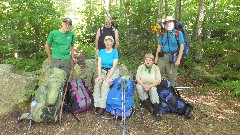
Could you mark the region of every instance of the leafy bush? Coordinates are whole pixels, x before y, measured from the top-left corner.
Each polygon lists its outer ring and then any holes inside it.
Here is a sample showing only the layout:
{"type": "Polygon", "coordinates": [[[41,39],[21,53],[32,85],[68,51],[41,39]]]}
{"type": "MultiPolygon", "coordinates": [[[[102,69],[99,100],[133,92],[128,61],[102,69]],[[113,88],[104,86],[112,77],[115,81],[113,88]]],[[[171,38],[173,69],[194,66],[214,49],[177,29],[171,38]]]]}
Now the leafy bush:
{"type": "Polygon", "coordinates": [[[92,44],[87,45],[85,44],[81,44],[83,45],[79,45],[77,49],[81,51],[81,53],[82,51],[86,59],[90,59],[95,58],[96,54],[96,50],[94,45],[92,44]]]}
{"type": "Polygon", "coordinates": [[[237,96],[240,96],[240,81],[238,80],[236,81],[228,81],[223,84],[223,87],[226,87],[234,91],[237,96]]]}
{"type": "Polygon", "coordinates": [[[7,58],[9,59],[5,59],[0,63],[5,64],[10,64],[14,65],[14,66],[17,71],[21,70],[28,71],[26,72],[34,71],[40,69],[42,62],[41,60],[30,59],[26,58],[7,58]]]}

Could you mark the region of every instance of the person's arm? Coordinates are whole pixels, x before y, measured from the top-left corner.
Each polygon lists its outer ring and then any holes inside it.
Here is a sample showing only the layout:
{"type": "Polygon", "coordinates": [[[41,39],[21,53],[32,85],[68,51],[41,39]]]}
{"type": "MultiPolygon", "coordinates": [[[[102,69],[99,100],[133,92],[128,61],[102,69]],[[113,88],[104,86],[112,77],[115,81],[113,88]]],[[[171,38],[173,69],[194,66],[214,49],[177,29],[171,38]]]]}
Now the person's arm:
{"type": "Polygon", "coordinates": [[[74,51],[75,53],[74,49],[74,45],[71,45],[71,57],[74,63],[76,64],[77,62],[77,60],[74,56],[74,51]]]}
{"type": "Polygon", "coordinates": [[[175,63],[175,65],[177,68],[180,64],[180,61],[182,57],[184,48],[184,45],[182,44],[181,43],[180,47],[177,59],[175,63]]]}
{"type": "Polygon", "coordinates": [[[97,51],[98,49],[98,43],[100,35],[100,29],[98,29],[95,39],[95,47],[97,51]]]}
{"type": "Polygon", "coordinates": [[[177,59],[175,63],[175,65],[177,68],[180,64],[180,61],[182,57],[184,48],[184,39],[183,35],[181,31],[179,31],[179,50],[177,59]]]}
{"type": "Polygon", "coordinates": [[[47,54],[49,60],[53,59],[52,58],[50,49],[51,47],[50,48],[51,45],[47,43],[46,43],[44,47],[45,47],[45,50],[47,54]]]}
{"type": "Polygon", "coordinates": [[[114,59],[113,61],[113,65],[108,74],[106,80],[109,80],[114,72],[116,68],[118,63],[118,59],[114,59]]]}
{"type": "Polygon", "coordinates": [[[115,32],[115,44],[116,42],[114,50],[115,48],[117,50],[119,46],[119,38],[118,31],[117,30],[113,31],[115,32]]]}
{"type": "Polygon", "coordinates": [[[138,68],[136,76],[136,80],[138,84],[142,86],[144,89],[145,87],[145,86],[140,77],[142,73],[142,69],[143,71],[142,66],[141,64],[138,68]]]}
{"type": "Polygon", "coordinates": [[[162,45],[160,44],[159,44],[156,51],[155,62],[156,65],[158,62],[158,57],[159,59],[158,53],[161,52],[162,45]]]}
{"type": "Polygon", "coordinates": [[[95,83],[99,82],[102,78],[101,75],[102,66],[102,62],[101,57],[98,57],[98,63],[97,67],[98,75],[96,79],[95,78],[95,83]]]}

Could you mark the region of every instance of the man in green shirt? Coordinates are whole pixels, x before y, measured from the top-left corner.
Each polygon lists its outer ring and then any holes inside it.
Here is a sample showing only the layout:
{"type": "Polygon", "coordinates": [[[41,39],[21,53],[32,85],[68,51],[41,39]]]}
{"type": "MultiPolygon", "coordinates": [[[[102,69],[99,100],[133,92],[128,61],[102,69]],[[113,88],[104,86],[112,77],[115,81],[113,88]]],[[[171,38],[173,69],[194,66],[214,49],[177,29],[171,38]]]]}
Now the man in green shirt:
{"type": "Polygon", "coordinates": [[[75,64],[77,61],[74,57],[74,36],[73,32],[70,31],[72,27],[72,20],[69,18],[64,18],[64,19],[62,22],[62,26],[60,29],[51,31],[48,36],[47,41],[45,45],[45,48],[48,58],[51,62],[51,67],[56,67],[62,69],[67,73],[68,77],[69,77],[71,69],[71,58],[75,64]]]}

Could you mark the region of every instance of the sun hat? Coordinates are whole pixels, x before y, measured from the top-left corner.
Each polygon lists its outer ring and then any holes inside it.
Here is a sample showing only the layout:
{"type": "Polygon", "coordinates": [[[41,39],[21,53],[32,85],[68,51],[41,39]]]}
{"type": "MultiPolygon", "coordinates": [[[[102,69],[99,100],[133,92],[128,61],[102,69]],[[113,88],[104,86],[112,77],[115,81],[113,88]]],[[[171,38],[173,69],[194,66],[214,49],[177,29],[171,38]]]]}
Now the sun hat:
{"type": "Polygon", "coordinates": [[[175,19],[171,16],[167,16],[165,19],[165,21],[175,21],[175,19]]]}
{"type": "Polygon", "coordinates": [[[105,41],[109,39],[113,41],[111,42],[114,42],[114,40],[112,36],[107,36],[104,38],[104,42],[105,41]]]}

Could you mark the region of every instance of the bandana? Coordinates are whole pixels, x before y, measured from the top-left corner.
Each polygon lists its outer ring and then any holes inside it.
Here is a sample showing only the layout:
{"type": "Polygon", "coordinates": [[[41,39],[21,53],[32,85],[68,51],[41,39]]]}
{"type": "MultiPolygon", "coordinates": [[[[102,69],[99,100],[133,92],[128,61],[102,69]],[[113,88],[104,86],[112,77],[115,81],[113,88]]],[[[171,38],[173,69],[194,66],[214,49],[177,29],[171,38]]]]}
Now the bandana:
{"type": "Polygon", "coordinates": [[[149,67],[146,66],[146,64],[144,64],[145,66],[145,71],[148,71],[149,75],[151,72],[152,66],[153,64],[149,67]]]}

